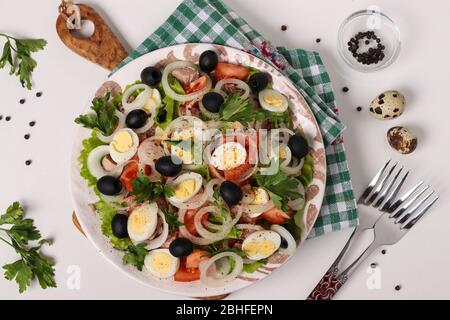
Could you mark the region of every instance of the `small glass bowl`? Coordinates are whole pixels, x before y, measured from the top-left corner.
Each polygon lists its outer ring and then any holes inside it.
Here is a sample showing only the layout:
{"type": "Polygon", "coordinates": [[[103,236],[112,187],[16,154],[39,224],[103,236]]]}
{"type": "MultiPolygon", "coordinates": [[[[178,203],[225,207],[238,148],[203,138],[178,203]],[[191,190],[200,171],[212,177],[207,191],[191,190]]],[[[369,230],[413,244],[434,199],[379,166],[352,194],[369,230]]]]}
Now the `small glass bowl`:
{"type": "MultiPolygon", "coordinates": [[[[372,72],[381,70],[391,65],[397,59],[401,47],[400,32],[395,23],[387,16],[379,11],[369,10],[363,10],[354,13],[347,18],[340,26],[338,34],[338,50],[340,55],[347,64],[352,68],[361,72],[372,72]],[[376,64],[366,65],[359,62],[348,48],[348,43],[358,32],[374,31],[376,36],[381,39],[381,44],[385,46],[384,55],[384,59],[376,64]]],[[[360,41],[360,49],[365,46],[368,48],[375,46],[375,41],[373,41],[367,46],[360,41]]]]}

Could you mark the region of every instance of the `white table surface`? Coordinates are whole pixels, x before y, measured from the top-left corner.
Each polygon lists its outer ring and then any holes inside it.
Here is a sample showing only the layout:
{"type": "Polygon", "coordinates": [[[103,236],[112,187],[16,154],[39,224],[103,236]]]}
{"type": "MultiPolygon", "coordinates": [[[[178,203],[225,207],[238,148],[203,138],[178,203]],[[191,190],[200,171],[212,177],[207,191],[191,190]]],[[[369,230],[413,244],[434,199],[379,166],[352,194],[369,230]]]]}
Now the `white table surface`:
{"type": "MultiPolygon", "coordinates": [[[[445,0],[427,2],[400,0],[349,0],[331,1],[253,0],[249,1],[225,0],[227,4],[276,45],[319,51],[330,73],[336,93],[342,119],[348,127],[344,137],[355,191],[358,195],[371,177],[388,158],[399,160],[413,171],[408,184],[423,179],[441,193],[441,199],[429,214],[397,245],[387,248],[386,256],[377,251],[367,260],[337,295],[336,299],[381,299],[450,298],[450,274],[447,269],[450,262],[450,216],[448,210],[450,167],[448,163],[450,130],[448,123],[450,108],[448,101],[450,62],[449,56],[450,2],[445,0]],[[375,4],[397,22],[402,34],[403,47],[398,61],[386,70],[375,74],[360,74],[346,67],[338,56],[336,48],[337,31],[340,24],[349,14],[375,4]],[[366,112],[367,106],[373,98],[386,89],[398,89],[406,95],[408,103],[405,114],[393,121],[383,122],[372,119],[366,112]],[[395,125],[405,125],[414,130],[420,139],[418,148],[412,155],[400,156],[389,148],[385,136],[387,129],[395,125]],[[370,276],[367,270],[372,261],[379,264],[380,285],[378,289],[369,289],[366,284],[370,276]],[[279,30],[282,24],[289,25],[286,33],[279,30]],[[343,85],[351,89],[346,95],[341,92],[343,85]],[[355,110],[360,104],[366,108],[360,113],[355,110]],[[393,290],[397,284],[403,286],[400,291],[393,290]],[[319,37],[323,40],[319,45],[314,40],[319,37]]],[[[0,188],[0,209],[4,209],[16,199],[26,204],[28,216],[35,219],[43,234],[55,239],[54,245],[44,249],[45,253],[55,258],[58,289],[41,290],[36,283],[26,293],[19,295],[16,285],[0,278],[0,298],[53,299],[183,299],[136,283],[118,271],[96,252],[93,246],[73,226],[70,218],[72,203],[69,185],[69,171],[71,147],[76,128],[73,119],[80,113],[107,75],[106,71],[74,54],[62,44],[55,31],[58,0],[25,1],[0,0],[0,31],[26,37],[43,37],[49,41],[45,51],[37,55],[38,67],[34,75],[34,91],[23,90],[16,80],[0,69],[1,115],[13,117],[10,122],[0,121],[0,165],[2,169],[0,188]],[[79,266],[81,273],[81,289],[71,291],[66,284],[68,266],[79,266]],[[26,159],[34,160],[30,168],[23,165],[26,159]],[[27,125],[32,119],[38,122],[32,129],[27,125]],[[37,91],[44,92],[41,98],[34,97],[37,91]],[[24,105],[18,104],[21,98],[28,99],[24,105]],[[31,133],[31,139],[27,141],[22,136],[31,133]]],[[[351,230],[344,230],[307,241],[293,259],[267,279],[231,295],[231,299],[304,299],[331,264],[347,240],[351,230]]],[[[106,1],[85,1],[95,6],[126,42],[127,49],[135,47],[161,24],[181,1],[110,0],[106,1]]],[[[0,265],[13,261],[15,253],[2,245],[0,265]]]]}

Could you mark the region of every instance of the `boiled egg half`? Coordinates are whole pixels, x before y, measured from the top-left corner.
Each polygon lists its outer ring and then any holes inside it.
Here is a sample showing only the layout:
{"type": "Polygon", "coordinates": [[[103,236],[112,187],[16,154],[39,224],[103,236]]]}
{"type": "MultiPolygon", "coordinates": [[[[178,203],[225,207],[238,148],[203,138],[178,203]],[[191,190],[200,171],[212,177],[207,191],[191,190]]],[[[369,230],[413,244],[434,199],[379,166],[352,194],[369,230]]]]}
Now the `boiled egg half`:
{"type": "Polygon", "coordinates": [[[149,94],[149,98],[147,101],[141,108],[149,114],[151,114],[155,112],[155,110],[161,106],[161,96],[159,91],[157,90],[159,89],[151,89],[150,96],[149,94]]]}
{"type": "Polygon", "coordinates": [[[176,204],[182,203],[187,201],[194,197],[200,190],[203,184],[203,179],[201,175],[197,173],[193,172],[188,172],[190,173],[185,173],[180,175],[174,180],[170,183],[174,188],[174,194],[169,199],[170,202],[176,204]]]}
{"type": "Polygon", "coordinates": [[[150,204],[145,204],[137,208],[132,211],[128,218],[127,224],[127,228],[130,239],[135,243],[140,243],[150,238],[151,235],[155,232],[157,224],[158,214],[158,207],[156,203],[152,203],[150,204]]]}
{"type": "Polygon", "coordinates": [[[161,278],[168,278],[174,275],[178,270],[180,262],[179,259],[171,255],[168,249],[158,249],[150,251],[144,260],[144,266],[150,273],[156,277],[161,278]]]}
{"type": "Polygon", "coordinates": [[[280,247],[281,241],[281,236],[277,233],[273,231],[265,230],[253,232],[246,237],[242,244],[242,249],[248,258],[252,260],[258,260],[267,258],[273,254],[280,247]]]}
{"type": "Polygon", "coordinates": [[[124,163],[130,159],[136,154],[139,144],[139,139],[136,133],[132,130],[128,128],[124,128],[119,130],[115,133],[111,142],[109,146],[111,158],[118,164],[124,163]]]}
{"type": "Polygon", "coordinates": [[[226,142],[215,149],[212,154],[210,161],[211,165],[220,170],[227,170],[235,168],[245,163],[247,156],[247,152],[244,146],[237,142],[226,142]]]}
{"type": "Polygon", "coordinates": [[[280,93],[279,92],[272,89],[264,89],[259,93],[258,97],[261,107],[266,110],[273,112],[283,112],[287,110],[288,106],[288,101],[285,96],[280,93]]]}

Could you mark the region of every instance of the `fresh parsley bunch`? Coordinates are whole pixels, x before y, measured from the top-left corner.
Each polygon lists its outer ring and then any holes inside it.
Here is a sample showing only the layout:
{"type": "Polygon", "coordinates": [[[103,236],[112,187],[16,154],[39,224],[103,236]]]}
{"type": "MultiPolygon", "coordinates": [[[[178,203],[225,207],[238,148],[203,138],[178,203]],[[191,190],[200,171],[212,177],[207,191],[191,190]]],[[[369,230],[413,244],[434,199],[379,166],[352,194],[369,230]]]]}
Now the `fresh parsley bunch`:
{"type": "Polygon", "coordinates": [[[31,75],[38,63],[32,58],[31,54],[41,50],[46,46],[47,42],[43,39],[19,39],[0,32],[0,36],[6,39],[0,60],[0,69],[4,68],[8,64],[10,67],[10,75],[15,75],[19,77],[21,85],[29,90],[32,89],[31,75]]]}
{"type": "Polygon", "coordinates": [[[7,280],[15,280],[19,286],[19,292],[22,293],[30,286],[33,279],[37,278],[40,285],[43,289],[50,287],[56,287],[56,283],[54,279],[55,271],[52,262],[42,256],[40,252],[42,245],[51,243],[49,240],[41,238],[41,233],[35,228],[33,219],[24,219],[23,215],[24,210],[18,202],[14,202],[0,218],[0,231],[7,235],[8,239],[0,236],[0,240],[12,247],[20,256],[20,259],[12,263],[4,265],[3,268],[5,270],[4,275],[7,280]],[[37,241],[37,246],[32,246],[28,245],[32,241],[37,241]]]}
{"type": "Polygon", "coordinates": [[[116,128],[118,118],[116,114],[115,115],[116,109],[110,102],[110,92],[108,92],[101,98],[95,97],[92,101],[91,109],[95,112],[95,114],[89,113],[91,114],[81,115],[75,119],[75,123],[79,124],[86,128],[93,129],[97,129],[106,136],[108,136],[112,134],[116,128]]]}
{"type": "Polygon", "coordinates": [[[225,100],[221,107],[219,112],[220,120],[225,121],[231,122],[238,121],[245,125],[255,119],[256,111],[253,107],[249,100],[243,99],[237,92],[228,96],[225,100]]]}
{"type": "Polygon", "coordinates": [[[159,196],[164,195],[168,197],[173,196],[174,192],[174,188],[161,182],[154,182],[150,181],[148,177],[144,174],[140,172],[137,175],[136,179],[132,181],[133,191],[129,194],[136,196],[136,202],[140,203],[147,200],[150,202],[154,202],[159,196]]]}

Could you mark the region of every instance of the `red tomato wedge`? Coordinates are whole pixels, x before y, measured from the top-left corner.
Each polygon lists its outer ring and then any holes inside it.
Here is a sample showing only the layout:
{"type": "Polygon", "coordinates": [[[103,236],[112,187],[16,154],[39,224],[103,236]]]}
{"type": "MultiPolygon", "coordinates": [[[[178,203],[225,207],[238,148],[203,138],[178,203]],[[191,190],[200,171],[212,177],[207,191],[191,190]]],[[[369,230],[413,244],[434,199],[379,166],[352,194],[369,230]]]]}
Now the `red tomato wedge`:
{"type": "Polygon", "coordinates": [[[194,269],[199,268],[199,266],[200,262],[208,260],[210,258],[210,254],[208,251],[199,249],[195,249],[186,259],[186,268],[189,269],[194,269]]]}
{"type": "Polygon", "coordinates": [[[198,268],[196,269],[190,269],[186,268],[185,262],[184,259],[180,261],[180,265],[178,270],[175,274],[174,276],[174,280],[180,282],[190,282],[195,281],[200,279],[200,272],[198,268]]]}
{"type": "Polygon", "coordinates": [[[277,224],[282,224],[288,221],[290,218],[289,214],[277,208],[273,208],[263,213],[261,216],[268,221],[277,224]]]}
{"type": "Polygon", "coordinates": [[[130,192],[132,191],[132,184],[131,182],[136,179],[138,171],[138,164],[135,162],[130,162],[130,163],[126,165],[119,179],[124,187],[130,192]]]}
{"type": "Polygon", "coordinates": [[[242,80],[246,80],[249,74],[249,70],[246,67],[229,63],[221,62],[219,62],[215,70],[214,74],[217,81],[224,79],[234,78],[242,80]]]}
{"type": "Polygon", "coordinates": [[[207,81],[206,76],[201,76],[196,80],[189,84],[185,89],[186,93],[189,94],[204,89],[206,86],[207,81]]]}
{"type": "Polygon", "coordinates": [[[225,179],[231,181],[235,182],[240,180],[248,171],[248,170],[252,168],[251,164],[246,163],[237,167],[223,171],[225,179]]]}
{"type": "MultiPolygon", "coordinates": [[[[196,236],[198,235],[197,231],[195,227],[194,220],[195,216],[199,209],[196,209],[192,210],[188,210],[185,215],[184,219],[184,223],[187,229],[192,235],[196,236]]],[[[203,215],[201,220],[202,226],[206,222],[209,216],[209,214],[205,214],[206,215],[203,215]]]]}

